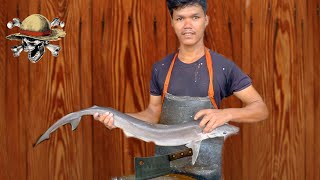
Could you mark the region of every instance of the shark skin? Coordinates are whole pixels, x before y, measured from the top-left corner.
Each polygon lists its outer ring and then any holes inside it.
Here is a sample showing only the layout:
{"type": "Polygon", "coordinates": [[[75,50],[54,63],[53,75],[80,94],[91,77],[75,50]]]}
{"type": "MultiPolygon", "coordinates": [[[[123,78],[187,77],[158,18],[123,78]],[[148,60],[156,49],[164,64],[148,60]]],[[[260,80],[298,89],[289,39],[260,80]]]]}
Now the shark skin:
{"type": "Polygon", "coordinates": [[[210,133],[204,134],[202,130],[199,125],[199,121],[192,121],[187,123],[171,125],[157,124],[148,123],[148,122],[137,119],[124,113],[118,111],[112,108],[104,107],[94,106],[92,107],[75,112],[70,113],[64,116],[56,122],[43,134],[40,137],[37,141],[34,146],[38,145],[45,140],[49,139],[51,133],[58,129],[60,127],[67,124],[71,124],[72,130],[73,131],[77,128],[81,120],[82,116],[87,115],[93,115],[96,113],[103,114],[109,112],[113,114],[114,120],[114,126],[121,128],[127,137],[133,137],[142,140],[146,142],[152,142],[160,146],[175,146],[184,145],[193,149],[192,164],[195,163],[199,153],[201,141],[205,139],[218,137],[222,137],[226,138],[231,135],[238,133],[239,128],[233,125],[225,124],[215,129],[210,133]]]}

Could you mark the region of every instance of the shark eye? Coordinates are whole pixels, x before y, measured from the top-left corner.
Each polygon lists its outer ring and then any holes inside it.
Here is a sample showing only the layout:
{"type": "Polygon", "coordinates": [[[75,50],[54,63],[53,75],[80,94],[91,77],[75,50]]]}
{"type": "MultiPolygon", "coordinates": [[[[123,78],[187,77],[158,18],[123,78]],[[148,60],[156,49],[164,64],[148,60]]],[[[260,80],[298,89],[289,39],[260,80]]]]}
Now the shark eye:
{"type": "Polygon", "coordinates": [[[224,131],[223,134],[226,135],[227,133],[228,132],[224,131]]]}

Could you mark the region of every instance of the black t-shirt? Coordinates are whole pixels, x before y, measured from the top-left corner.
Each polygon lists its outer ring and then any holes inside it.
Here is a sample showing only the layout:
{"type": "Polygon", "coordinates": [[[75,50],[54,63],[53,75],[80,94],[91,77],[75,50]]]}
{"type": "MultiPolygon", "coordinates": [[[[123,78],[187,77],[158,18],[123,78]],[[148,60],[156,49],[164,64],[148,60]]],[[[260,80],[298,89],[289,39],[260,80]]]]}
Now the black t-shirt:
{"type": "MultiPolygon", "coordinates": [[[[209,76],[205,56],[204,56],[195,62],[190,64],[186,64],[181,61],[177,58],[172,71],[170,82],[169,81],[168,93],[177,96],[208,97],[209,76]]],[[[223,56],[217,53],[210,50],[212,60],[214,76],[214,86],[215,100],[219,108],[222,99],[231,95],[235,92],[242,90],[251,85],[251,79],[245,74],[241,70],[235,63],[227,59],[223,56]]],[[[174,56],[174,54],[171,54],[153,65],[152,73],[152,77],[150,83],[150,91],[151,95],[158,96],[162,95],[163,88],[167,73],[174,56]]]]}

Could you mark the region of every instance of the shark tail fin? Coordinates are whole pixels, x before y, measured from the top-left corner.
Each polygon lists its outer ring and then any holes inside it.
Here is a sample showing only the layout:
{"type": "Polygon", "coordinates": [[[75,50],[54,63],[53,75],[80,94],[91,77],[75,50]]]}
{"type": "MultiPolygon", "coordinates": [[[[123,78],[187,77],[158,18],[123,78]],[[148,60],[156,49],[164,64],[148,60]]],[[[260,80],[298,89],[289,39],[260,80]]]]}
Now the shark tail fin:
{"type": "Polygon", "coordinates": [[[40,136],[35,144],[33,144],[33,148],[34,147],[39,144],[43,141],[49,139],[50,134],[46,133],[44,133],[44,134],[40,136]]]}
{"type": "Polygon", "coordinates": [[[79,118],[77,118],[71,121],[70,123],[72,127],[72,131],[74,131],[78,126],[80,122],[81,118],[80,116],[79,118]]]}
{"type": "Polygon", "coordinates": [[[192,165],[194,165],[196,161],[199,154],[200,149],[201,141],[195,141],[197,142],[192,142],[186,145],[188,147],[192,149],[193,150],[192,161],[192,165]]]}

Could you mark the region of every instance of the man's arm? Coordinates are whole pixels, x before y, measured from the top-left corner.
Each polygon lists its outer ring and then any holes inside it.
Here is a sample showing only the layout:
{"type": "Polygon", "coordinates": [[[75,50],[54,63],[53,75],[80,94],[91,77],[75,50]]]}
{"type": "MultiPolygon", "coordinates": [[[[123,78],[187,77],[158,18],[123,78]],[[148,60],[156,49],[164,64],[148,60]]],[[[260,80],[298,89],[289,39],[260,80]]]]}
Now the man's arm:
{"type": "Polygon", "coordinates": [[[126,113],[129,115],[138,119],[152,123],[158,123],[159,121],[162,105],[162,100],[161,96],[156,96],[150,95],[150,99],[148,107],[144,110],[140,112],[134,113],[126,113]]]}
{"type": "Polygon", "coordinates": [[[242,101],[245,105],[244,107],[240,108],[214,109],[208,109],[200,110],[195,116],[195,120],[197,120],[201,117],[203,117],[200,123],[201,128],[205,126],[204,131],[206,133],[210,132],[217,127],[222,125],[230,121],[239,122],[257,122],[266,119],[268,116],[268,110],[264,102],[258,92],[254,88],[252,85],[242,90],[234,93],[234,95],[242,101]]]}
{"type": "MultiPolygon", "coordinates": [[[[156,96],[150,95],[150,98],[148,107],[144,110],[140,112],[134,113],[126,113],[129,115],[136,118],[147,122],[154,123],[158,123],[159,121],[162,105],[162,100],[161,96],[156,96]]],[[[114,123],[113,114],[108,112],[104,113],[106,114],[100,115],[97,112],[94,116],[95,119],[98,120],[103,123],[110,129],[113,128],[115,128],[114,123]]]]}

